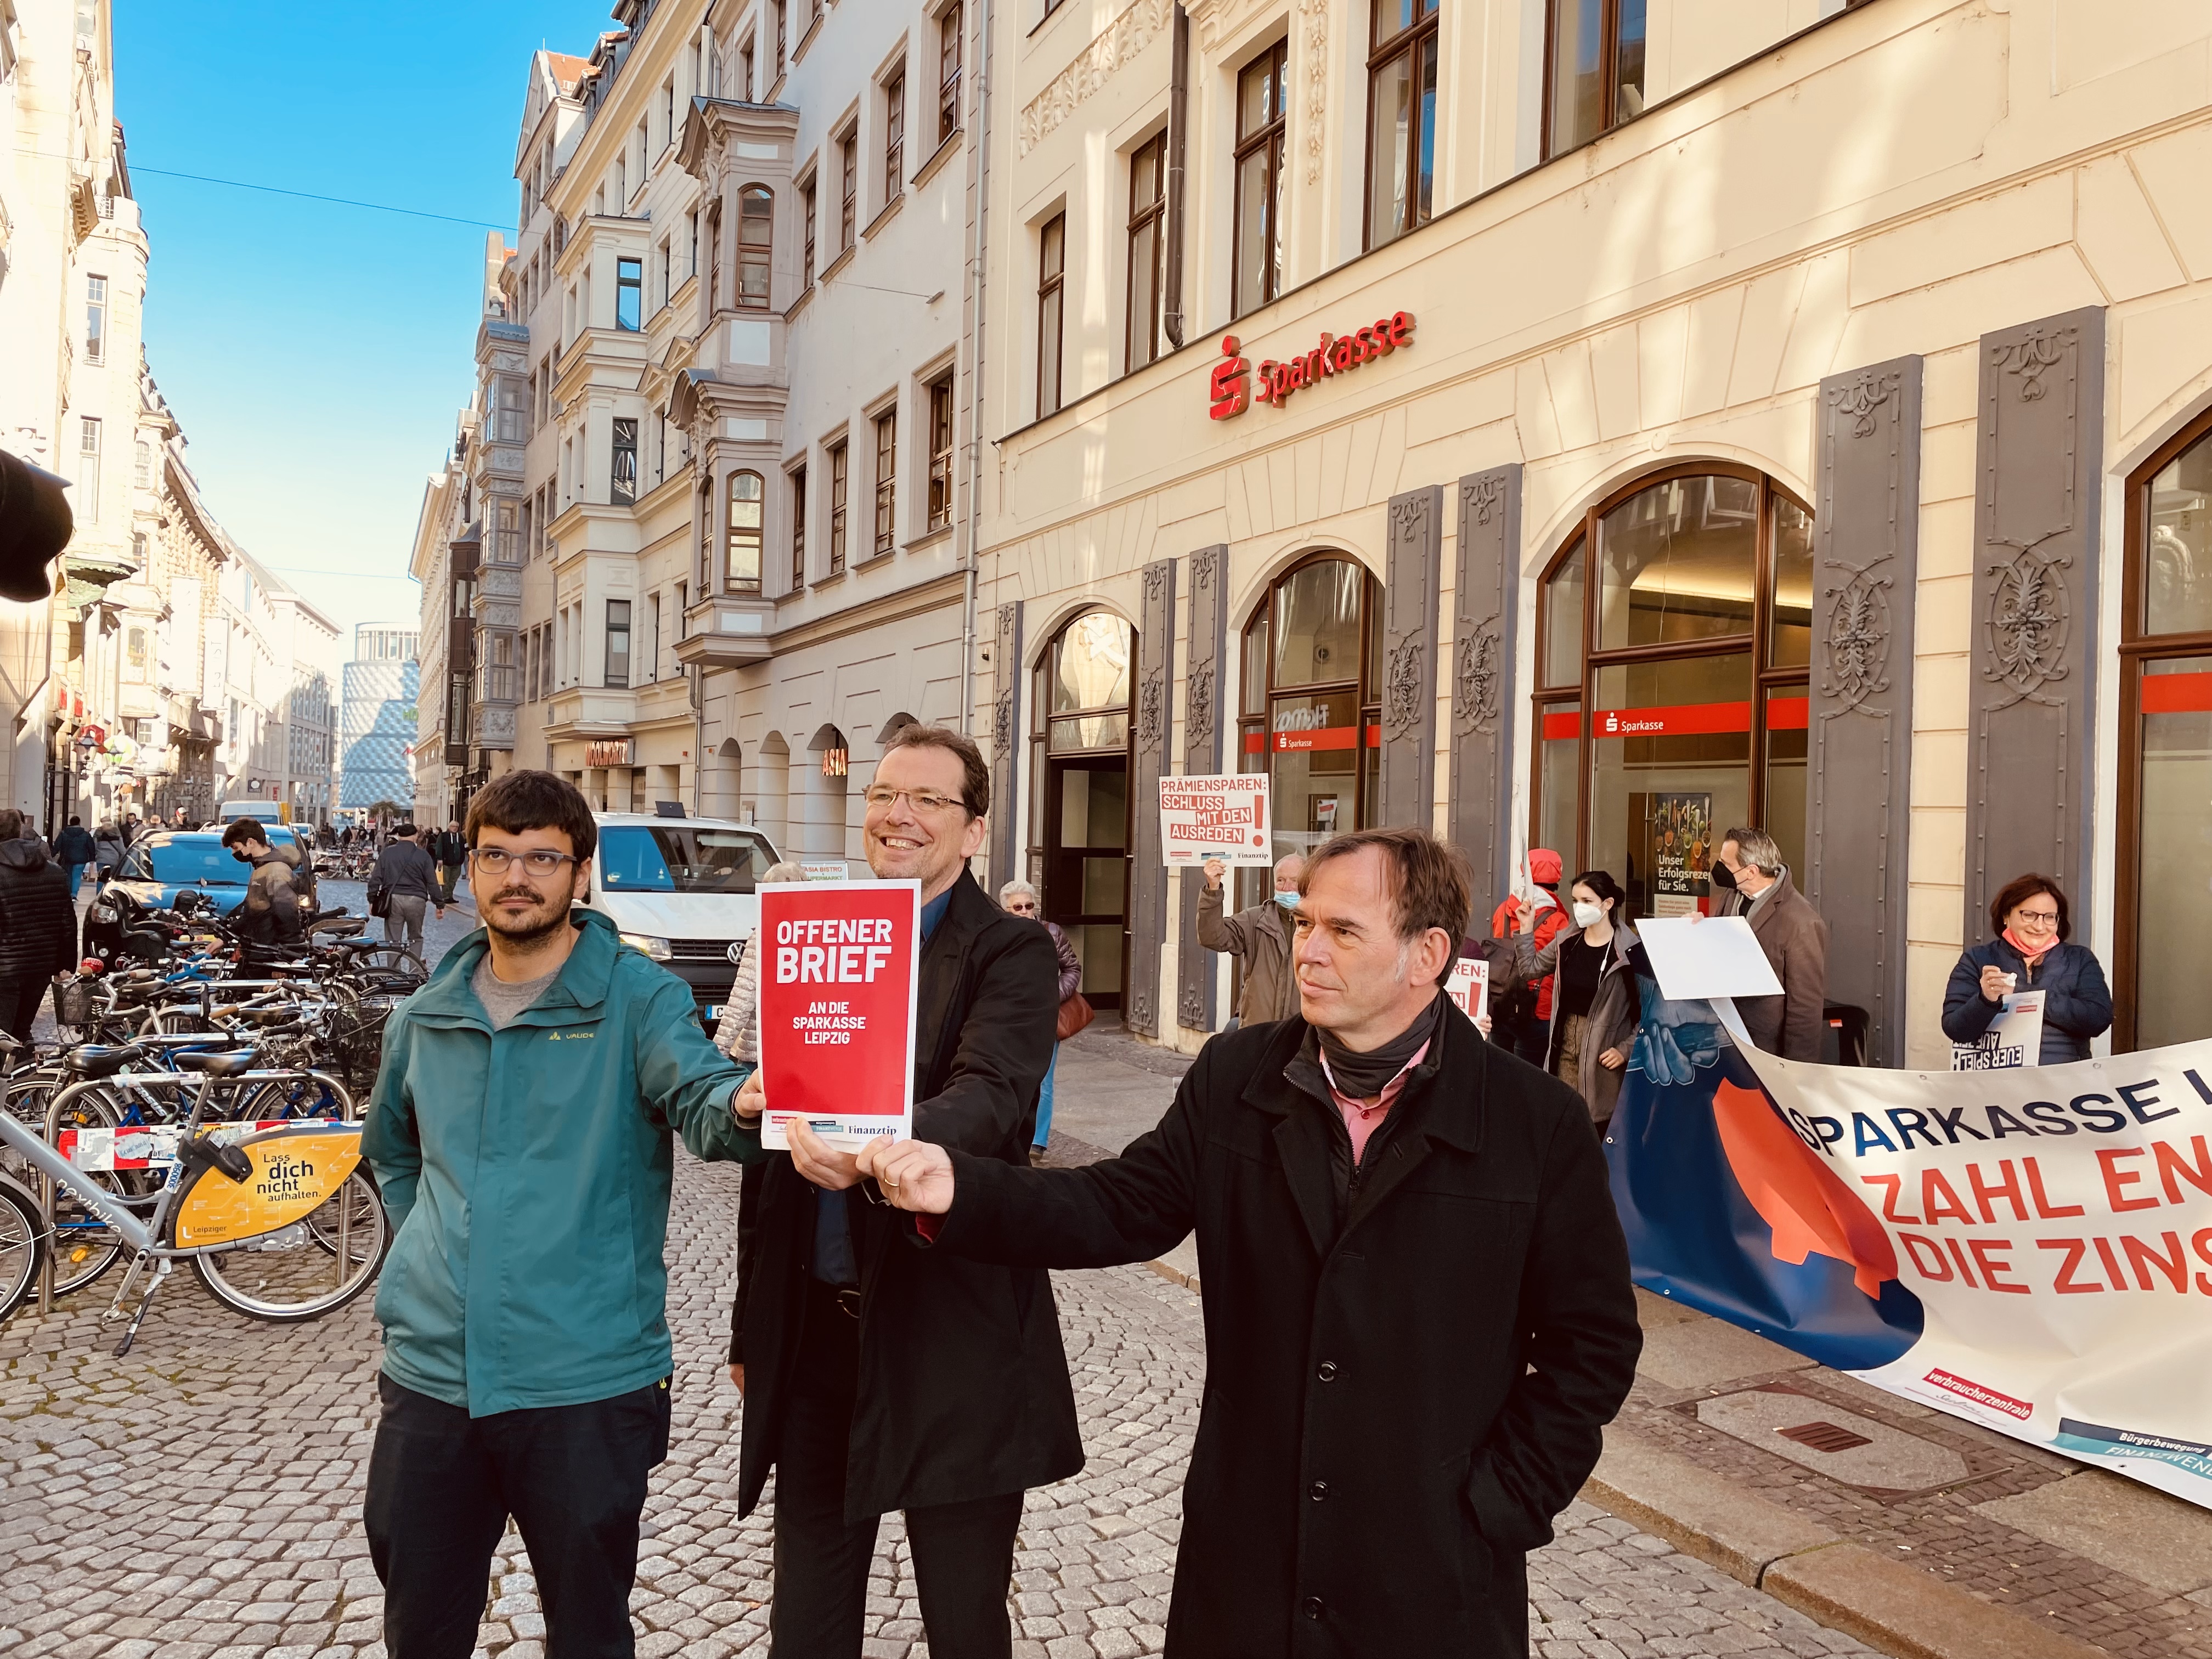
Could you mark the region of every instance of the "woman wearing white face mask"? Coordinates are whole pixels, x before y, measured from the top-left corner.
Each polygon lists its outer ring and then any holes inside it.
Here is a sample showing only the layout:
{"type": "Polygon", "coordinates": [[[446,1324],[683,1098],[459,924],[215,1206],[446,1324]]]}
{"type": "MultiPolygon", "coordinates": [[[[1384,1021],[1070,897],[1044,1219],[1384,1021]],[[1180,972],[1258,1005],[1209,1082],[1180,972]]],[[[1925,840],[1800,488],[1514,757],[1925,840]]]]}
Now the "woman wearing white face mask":
{"type": "Polygon", "coordinates": [[[1641,1000],[1628,957],[1639,940],[1622,914],[1626,896],[1608,872],[1594,869],[1575,878],[1570,894],[1574,928],[1561,932],[1540,950],[1528,931],[1516,935],[1514,942],[1525,978],[1556,972],[1551,1034],[1545,1060],[1546,1068],[1580,1091],[1600,1132],[1611,1117],[1640,1014],[1641,1000]]]}

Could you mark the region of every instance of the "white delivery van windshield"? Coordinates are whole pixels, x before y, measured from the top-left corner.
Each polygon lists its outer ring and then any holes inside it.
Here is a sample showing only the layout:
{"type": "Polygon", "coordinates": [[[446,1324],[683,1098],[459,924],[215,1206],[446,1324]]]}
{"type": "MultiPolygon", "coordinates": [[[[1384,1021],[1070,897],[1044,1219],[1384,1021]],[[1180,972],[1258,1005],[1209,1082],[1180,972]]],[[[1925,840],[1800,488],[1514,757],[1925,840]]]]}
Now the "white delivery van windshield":
{"type": "Polygon", "coordinates": [[[703,827],[671,819],[661,824],[602,826],[599,854],[601,884],[608,893],[751,895],[757,878],[769,868],[773,856],[761,837],[740,829],[703,827]]]}

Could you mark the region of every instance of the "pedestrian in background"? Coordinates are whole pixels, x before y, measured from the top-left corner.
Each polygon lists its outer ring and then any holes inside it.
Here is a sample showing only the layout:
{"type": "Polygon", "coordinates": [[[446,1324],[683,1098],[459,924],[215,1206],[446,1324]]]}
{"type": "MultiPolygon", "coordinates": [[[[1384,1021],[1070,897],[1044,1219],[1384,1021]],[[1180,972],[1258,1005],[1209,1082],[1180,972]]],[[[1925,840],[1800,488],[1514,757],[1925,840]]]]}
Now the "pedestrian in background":
{"type": "Polygon", "coordinates": [[[1291,911],[1295,908],[1304,860],[1294,852],[1276,861],[1273,872],[1273,890],[1270,901],[1224,917],[1224,862],[1216,858],[1204,863],[1206,885],[1198,908],[1197,937],[1203,949],[1243,958],[1243,989],[1237,1009],[1237,1024],[1246,1026],[1282,1020],[1298,1012],[1299,997],[1291,960],[1291,911]]]}
{"type": "Polygon", "coordinates": [[[112,820],[104,820],[94,833],[96,885],[113,878],[121,867],[125,850],[122,837],[112,820]]]}
{"type": "Polygon", "coordinates": [[[1774,837],[1759,828],[1732,828],[1726,831],[1709,876],[1714,887],[1728,894],[1717,914],[1745,915],[1783,987],[1782,994],[1736,999],[1735,1005],[1747,1035],[1760,1050],[1786,1059],[1818,1063],[1823,1060],[1827,1030],[1825,999],[1827,926],[1816,909],[1796,889],[1774,837]]]}
{"type": "Polygon", "coordinates": [[[872,1142],[859,1157],[890,1203],[939,1220],[916,1228],[908,1255],[1065,1268],[1149,1261],[1194,1231],[1205,1292],[1206,1395],[1186,1481],[1165,1650],[1194,1659],[1255,1655],[1492,1659],[1529,1652],[1526,1552],[1541,1547],[1598,1460],[1604,1427],[1630,1391],[1641,1342],[1626,1248],[1583,1105],[1561,1084],[1494,1051],[1442,992],[1474,904],[1464,859],[1423,830],[1389,827],[1335,836],[1310,855],[1294,945],[1303,1017],[1215,1037],[1200,1051],[1160,1124],[1116,1158],[1075,1169],[1023,1170],[920,1140],[872,1142]]]}
{"type": "Polygon", "coordinates": [[[1570,887],[1571,927],[1558,932],[1539,950],[1528,927],[1528,909],[1514,940],[1523,976],[1540,974],[1554,975],[1553,1006],[1544,1067],[1577,1091],[1601,1135],[1613,1110],[1641,1013],[1641,999],[1631,957],[1639,940],[1625,914],[1626,894],[1607,872],[1595,870],[1578,874],[1570,887]]]}
{"type": "Polygon", "coordinates": [[[2091,947],[2071,943],[2068,900],[2054,878],[2032,873],[2014,878],[1991,901],[1990,915],[1997,937],[1966,949],[1954,969],[1948,986],[1942,1022],[1946,1035],[1957,1043],[1978,1042],[2012,991],[2041,990],[2045,996],[2039,1065],[2058,1064],[2090,1058],[2090,1041],[2110,1029],[2113,1004],[2102,967],[2091,947]]]}
{"type": "MultiPolygon", "coordinates": [[[[384,899],[385,939],[423,957],[424,915],[436,887],[437,870],[429,854],[417,843],[415,825],[403,823],[379,856],[368,884],[373,911],[380,892],[384,899]]],[[[441,919],[444,906],[439,905],[438,913],[441,919]]]]}
{"type": "Polygon", "coordinates": [[[81,817],[73,815],[54,840],[53,856],[64,871],[71,899],[76,897],[84,869],[95,860],[96,848],[93,836],[82,825],[81,817]]]}
{"type": "Polygon", "coordinates": [[[294,866],[270,846],[265,828],[258,819],[240,817],[226,829],[222,842],[234,858],[252,866],[245,896],[238,912],[237,925],[241,936],[254,943],[276,945],[295,945],[303,935],[294,866]]]}
{"type": "MultiPolygon", "coordinates": [[[[747,1064],[758,1064],[757,1014],[759,962],[766,949],[757,926],[755,936],[741,958],[731,990],[721,1009],[713,1038],[715,1048],[727,1056],[747,1064]]],[[[756,880],[756,889],[769,885],[803,883],[806,879],[803,866],[793,860],[782,860],[772,866],[756,880]]]]}
{"type": "Polygon", "coordinates": [[[42,841],[21,810],[0,809],[0,1025],[20,1042],[29,1043],[40,1000],[49,985],[64,982],[77,962],[77,916],[61,866],[48,858],[42,841]]]}
{"type": "Polygon", "coordinates": [[[467,848],[459,821],[450,821],[446,830],[431,834],[427,848],[438,867],[437,902],[441,917],[443,908],[454,903],[457,887],[462,877],[467,848]]]}
{"type": "MultiPolygon", "coordinates": [[[[1066,933],[1055,923],[1042,919],[1040,894],[1029,882],[1018,880],[1005,884],[1000,891],[1000,906],[1010,914],[1042,921],[1054,941],[1057,959],[1057,1004],[1062,1010],[1079,994],[1082,975],[1082,963],[1066,933]]],[[[1054,1086],[1059,1042],[1055,1041],[1052,1060],[1042,1085],[1030,1153],[1031,1164],[1042,1162],[1048,1145],[1054,1101],[1054,1086]]],[[[1087,1003],[1084,1019],[1088,1021],[1087,1003]]]]}
{"type": "MultiPolygon", "coordinates": [[[[1558,891],[1564,864],[1558,852],[1540,848],[1530,849],[1525,860],[1528,890],[1522,896],[1509,894],[1492,913],[1492,937],[1505,939],[1527,931],[1539,951],[1571,927],[1571,918],[1559,902],[1558,891]]],[[[1526,981],[1510,1012],[1504,1043],[1521,1058],[1540,1066],[1547,1063],[1553,1011],[1554,978],[1547,974],[1532,983],[1526,981]]]]}

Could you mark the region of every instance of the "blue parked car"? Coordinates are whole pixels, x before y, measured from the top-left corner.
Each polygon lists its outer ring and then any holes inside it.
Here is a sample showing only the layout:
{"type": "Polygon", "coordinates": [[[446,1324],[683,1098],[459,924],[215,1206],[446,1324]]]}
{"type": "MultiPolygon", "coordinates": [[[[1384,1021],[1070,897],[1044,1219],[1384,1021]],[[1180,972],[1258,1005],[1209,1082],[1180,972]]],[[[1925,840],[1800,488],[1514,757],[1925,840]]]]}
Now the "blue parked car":
{"type": "MultiPolygon", "coordinates": [[[[171,908],[182,890],[197,890],[213,899],[220,915],[227,916],[242,903],[252,866],[239,860],[222,844],[219,831],[159,831],[141,838],[128,852],[118,875],[106,885],[121,889],[140,904],[150,908],[171,908]]],[[[271,824],[264,827],[272,848],[298,843],[294,831],[288,826],[271,824]]],[[[301,858],[312,860],[312,849],[302,846],[301,858]]]]}

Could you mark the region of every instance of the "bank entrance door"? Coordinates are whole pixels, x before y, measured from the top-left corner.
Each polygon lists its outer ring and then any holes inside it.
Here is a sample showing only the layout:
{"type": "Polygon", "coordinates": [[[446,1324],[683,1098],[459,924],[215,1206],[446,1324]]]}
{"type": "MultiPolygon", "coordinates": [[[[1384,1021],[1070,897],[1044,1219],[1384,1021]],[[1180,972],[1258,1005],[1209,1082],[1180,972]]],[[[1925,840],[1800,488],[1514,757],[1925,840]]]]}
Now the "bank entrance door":
{"type": "Polygon", "coordinates": [[[1132,625],[1113,612],[1099,610],[1078,615],[1055,637],[1037,668],[1034,705],[1038,712],[1032,746],[1033,807],[1030,825],[1030,867],[1041,891],[1042,915],[1065,932],[1084,964],[1080,989],[1095,1008],[1106,1012],[1124,1007],[1131,869],[1130,702],[1135,644],[1132,625]]]}
{"type": "Polygon", "coordinates": [[[1707,872],[1728,828],[1765,827],[1802,881],[1807,809],[1806,745],[1812,590],[1811,514],[1765,477],[1706,467],[1682,467],[1639,484],[1595,508],[1547,571],[1541,594],[1532,845],[1556,850],[1572,872],[1603,869],[1627,889],[1631,916],[1673,915],[1713,908],[1707,872]]]}

